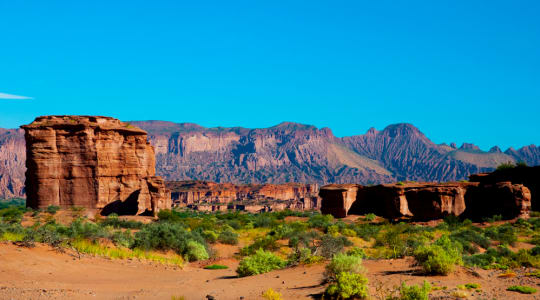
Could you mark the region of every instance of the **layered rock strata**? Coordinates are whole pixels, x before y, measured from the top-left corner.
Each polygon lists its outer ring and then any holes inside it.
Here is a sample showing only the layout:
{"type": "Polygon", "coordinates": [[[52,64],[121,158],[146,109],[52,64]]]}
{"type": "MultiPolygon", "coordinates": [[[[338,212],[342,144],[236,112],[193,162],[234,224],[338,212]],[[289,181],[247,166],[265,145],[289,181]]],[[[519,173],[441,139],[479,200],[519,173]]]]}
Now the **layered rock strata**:
{"type": "Polygon", "coordinates": [[[231,209],[251,211],[273,211],[286,209],[301,210],[319,209],[320,205],[320,199],[318,196],[318,184],[312,184],[289,183],[285,184],[258,184],[240,185],[229,183],[219,183],[204,181],[179,181],[177,182],[167,182],[167,186],[172,192],[173,206],[186,206],[200,210],[210,210],[214,211],[231,209]]]}
{"type": "Polygon", "coordinates": [[[165,188],[164,181],[155,175],[155,160],[153,148],[147,140],[146,132],[127,123],[108,117],[78,116],[47,116],[37,118],[33,123],[21,127],[25,130],[27,165],[26,178],[27,206],[37,209],[53,205],[63,207],[78,206],[97,210],[106,215],[113,212],[120,214],[152,214],[163,208],[171,208],[170,192],[165,188]]]}
{"type": "Polygon", "coordinates": [[[479,219],[496,215],[502,215],[506,220],[518,217],[528,217],[531,206],[531,195],[528,188],[520,184],[513,184],[509,182],[503,182],[495,184],[487,184],[463,182],[439,183],[417,183],[391,184],[372,186],[364,186],[352,184],[323,186],[319,192],[322,199],[321,212],[341,218],[345,217],[349,214],[362,214],[373,213],[380,216],[392,219],[400,219],[429,220],[440,219],[450,215],[467,217],[471,219],[479,219]]]}
{"type": "Polygon", "coordinates": [[[25,197],[24,182],[25,162],[26,158],[24,136],[23,130],[11,129],[0,129],[0,199],[6,198],[21,197],[25,197]]]}

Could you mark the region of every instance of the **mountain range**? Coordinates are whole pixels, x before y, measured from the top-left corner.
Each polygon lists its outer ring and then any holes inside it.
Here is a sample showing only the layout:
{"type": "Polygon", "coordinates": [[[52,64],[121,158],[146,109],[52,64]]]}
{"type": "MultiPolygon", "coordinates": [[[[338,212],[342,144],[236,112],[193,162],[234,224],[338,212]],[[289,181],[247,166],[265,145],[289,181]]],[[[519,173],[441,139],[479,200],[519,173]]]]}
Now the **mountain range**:
{"type": "MultiPolygon", "coordinates": [[[[398,124],[390,125],[380,131],[371,127],[366,134],[340,138],[336,137],[328,127],[319,129],[314,126],[287,122],[269,128],[251,129],[239,127],[226,128],[222,127],[208,128],[190,123],[175,123],[163,121],[133,121],[129,123],[147,131],[156,153],[156,173],[168,180],[206,180],[218,182],[249,183],[273,183],[296,182],[325,184],[330,183],[350,183],[373,184],[408,180],[419,181],[447,181],[467,179],[470,174],[492,170],[502,163],[523,161],[529,165],[540,165],[540,147],[530,145],[517,150],[510,148],[503,152],[496,146],[486,152],[471,144],[464,144],[459,148],[454,144],[435,144],[414,126],[410,124],[398,124]]],[[[0,197],[23,196],[25,150],[24,135],[20,129],[0,129],[0,197]]]]}

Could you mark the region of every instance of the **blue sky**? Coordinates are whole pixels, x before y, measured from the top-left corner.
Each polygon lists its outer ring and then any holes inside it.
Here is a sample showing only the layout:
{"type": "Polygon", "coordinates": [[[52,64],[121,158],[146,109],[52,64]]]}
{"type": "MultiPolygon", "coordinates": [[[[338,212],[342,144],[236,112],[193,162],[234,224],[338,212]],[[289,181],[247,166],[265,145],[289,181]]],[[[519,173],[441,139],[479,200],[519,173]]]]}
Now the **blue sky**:
{"type": "Polygon", "coordinates": [[[361,134],[371,127],[381,129],[392,123],[406,122],[414,124],[435,142],[474,142],[486,150],[496,144],[504,148],[540,143],[540,1],[175,1],[0,1],[0,93],[30,97],[34,99],[0,99],[0,127],[11,128],[30,122],[38,115],[57,114],[109,115],[124,120],[144,120],[155,119],[179,122],[193,122],[206,126],[268,127],[283,121],[293,121],[331,128],[337,136],[361,134]]]}

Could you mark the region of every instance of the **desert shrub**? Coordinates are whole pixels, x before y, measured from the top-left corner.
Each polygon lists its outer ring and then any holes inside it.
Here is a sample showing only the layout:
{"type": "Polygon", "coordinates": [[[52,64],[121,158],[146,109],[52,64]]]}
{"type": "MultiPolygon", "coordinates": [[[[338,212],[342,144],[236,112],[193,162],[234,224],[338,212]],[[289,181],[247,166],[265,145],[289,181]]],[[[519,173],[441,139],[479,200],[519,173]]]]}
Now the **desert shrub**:
{"type": "Polygon", "coordinates": [[[325,275],[328,281],[335,281],[337,274],[345,272],[348,273],[362,274],[365,273],[365,269],[362,264],[362,259],[360,256],[343,254],[344,253],[339,253],[334,255],[331,261],[326,267],[325,275]]]}
{"type": "Polygon", "coordinates": [[[189,261],[205,260],[209,258],[209,255],[204,245],[198,242],[191,240],[187,242],[186,251],[185,255],[189,261]]]}
{"type": "Polygon", "coordinates": [[[240,254],[244,256],[249,255],[255,254],[256,251],[260,249],[271,251],[275,251],[275,250],[279,249],[279,246],[277,242],[276,243],[276,238],[272,236],[265,236],[261,237],[257,237],[251,245],[243,247],[240,251],[240,254]]]}
{"type": "Polygon", "coordinates": [[[334,236],[327,234],[322,236],[319,247],[316,248],[314,252],[315,254],[320,255],[326,258],[330,258],[339,252],[343,251],[344,247],[352,245],[352,242],[343,236],[334,236]]]}
{"type": "Polygon", "coordinates": [[[0,210],[0,221],[11,224],[17,223],[21,222],[24,211],[24,209],[20,207],[15,206],[11,206],[0,210]]]}
{"type": "Polygon", "coordinates": [[[485,249],[489,248],[491,241],[481,233],[481,228],[479,233],[476,229],[469,228],[464,229],[455,232],[450,235],[451,240],[459,242],[463,246],[463,250],[468,253],[473,254],[479,251],[477,245],[485,249]]]}
{"type": "Polygon", "coordinates": [[[421,247],[414,252],[414,256],[419,265],[421,265],[425,272],[431,274],[440,274],[445,275],[453,271],[455,265],[462,264],[462,257],[461,259],[462,248],[460,244],[450,240],[449,236],[443,236],[431,245],[421,247]]]}
{"type": "Polygon", "coordinates": [[[465,256],[464,260],[467,265],[480,267],[486,269],[504,269],[520,267],[540,267],[540,257],[535,250],[536,247],[530,250],[522,249],[517,252],[513,252],[505,246],[502,245],[495,248],[489,248],[486,252],[469,256],[465,256]]]}
{"type": "Polygon", "coordinates": [[[326,232],[326,233],[330,235],[335,236],[339,235],[339,227],[336,225],[331,225],[327,227],[326,232]]]}
{"type": "Polygon", "coordinates": [[[496,167],[496,171],[500,171],[510,169],[512,169],[516,167],[513,162],[509,161],[510,162],[502,163],[496,167]]]}
{"type": "Polygon", "coordinates": [[[378,225],[370,224],[357,224],[354,228],[355,231],[357,236],[365,240],[365,241],[369,241],[377,236],[381,230],[382,227],[378,225]]]}
{"type": "Polygon", "coordinates": [[[128,231],[116,231],[112,234],[111,238],[115,245],[127,248],[131,248],[133,246],[134,242],[134,238],[130,230],[126,230],[128,231]]]}
{"type": "Polygon", "coordinates": [[[44,243],[54,247],[58,247],[66,238],[62,236],[58,229],[59,227],[55,224],[46,224],[34,230],[34,239],[38,242],[44,243]]]}
{"type": "Polygon", "coordinates": [[[282,294],[273,290],[274,289],[270,288],[269,289],[264,292],[263,291],[262,298],[263,298],[267,300],[282,300],[282,294]]]}
{"type": "Polygon", "coordinates": [[[350,237],[356,237],[356,231],[353,231],[355,230],[348,228],[346,228],[342,230],[342,234],[345,236],[350,237]]]}
{"type": "Polygon", "coordinates": [[[226,230],[226,231],[221,232],[218,237],[218,240],[220,243],[232,245],[237,245],[238,243],[238,234],[230,230],[226,230]]]}
{"type": "Polygon", "coordinates": [[[280,269],[286,266],[287,262],[274,254],[270,252],[259,249],[253,255],[245,257],[240,263],[236,271],[240,277],[242,277],[265,273],[276,269],[280,269]]]}
{"type": "Polygon", "coordinates": [[[297,249],[303,247],[309,248],[313,250],[314,248],[315,250],[315,240],[320,238],[320,234],[316,231],[312,230],[313,231],[305,232],[301,232],[297,231],[292,234],[289,238],[289,240],[288,245],[292,248],[297,249]]]}
{"type": "Polygon", "coordinates": [[[527,286],[511,286],[506,289],[509,291],[513,291],[518,292],[524,294],[531,294],[536,293],[537,290],[534,288],[527,286]]]}
{"type": "Polygon", "coordinates": [[[350,249],[346,252],[347,255],[352,256],[357,256],[361,258],[367,258],[367,254],[365,253],[364,249],[358,247],[354,247],[350,249]]]}
{"type": "Polygon", "coordinates": [[[325,230],[331,225],[334,220],[333,216],[328,214],[326,215],[316,214],[318,215],[314,215],[309,218],[308,223],[310,228],[316,228],[327,231],[325,230]]]}
{"type": "Polygon", "coordinates": [[[219,235],[215,231],[211,230],[204,230],[201,232],[201,236],[209,243],[216,243],[218,239],[219,235]]]}
{"type": "Polygon", "coordinates": [[[496,240],[502,243],[503,244],[514,245],[517,240],[517,235],[514,228],[509,224],[503,224],[505,225],[489,227],[485,229],[485,235],[490,238],[494,240],[496,240]]]}
{"type": "Polygon", "coordinates": [[[224,269],[228,269],[228,267],[224,265],[214,264],[210,265],[208,265],[204,267],[204,269],[215,270],[224,269]]]}
{"type": "Polygon", "coordinates": [[[57,213],[60,209],[60,207],[59,206],[49,205],[46,209],[47,212],[53,215],[57,213]]]}
{"type": "Polygon", "coordinates": [[[136,229],[140,229],[143,225],[143,223],[138,221],[130,220],[119,219],[117,215],[115,214],[111,214],[106,218],[102,221],[99,223],[103,226],[110,226],[115,228],[136,229]]]}
{"type": "Polygon", "coordinates": [[[255,215],[253,225],[256,227],[261,227],[270,228],[277,225],[278,224],[277,219],[275,216],[269,213],[263,213],[255,215]]]}
{"type": "Polygon", "coordinates": [[[375,247],[382,247],[390,249],[390,258],[400,258],[405,256],[409,251],[406,238],[406,234],[404,232],[404,224],[399,224],[401,225],[389,226],[386,231],[381,231],[375,238],[375,247]]]}
{"type": "Polygon", "coordinates": [[[67,227],[60,226],[56,226],[56,230],[61,234],[73,239],[86,239],[95,240],[101,238],[108,238],[110,234],[107,229],[94,223],[84,221],[81,219],[76,219],[67,227]]]}
{"type": "Polygon", "coordinates": [[[375,220],[376,216],[374,213],[369,213],[365,215],[364,218],[366,221],[371,222],[375,220]]]}
{"type": "Polygon", "coordinates": [[[180,213],[179,215],[176,211],[167,209],[163,209],[158,212],[158,217],[159,221],[168,222],[181,222],[183,218],[182,217],[180,213]]]}
{"type": "Polygon", "coordinates": [[[399,290],[401,296],[395,300],[429,300],[429,294],[432,288],[428,281],[424,281],[422,285],[413,285],[409,286],[403,281],[399,290]]]}
{"type": "Polygon", "coordinates": [[[328,286],[325,292],[329,295],[333,297],[337,297],[339,299],[346,299],[355,298],[366,299],[368,296],[368,279],[362,274],[354,273],[342,272],[337,274],[334,282],[328,286]]]}
{"type": "Polygon", "coordinates": [[[187,231],[182,225],[168,222],[159,222],[146,225],[139,231],[135,235],[135,239],[132,248],[140,248],[146,250],[150,250],[154,249],[161,250],[173,250],[180,254],[186,254],[188,247],[188,241],[194,241],[202,245],[206,245],[203,237],[195,231],[191,232],[187,231]]]}

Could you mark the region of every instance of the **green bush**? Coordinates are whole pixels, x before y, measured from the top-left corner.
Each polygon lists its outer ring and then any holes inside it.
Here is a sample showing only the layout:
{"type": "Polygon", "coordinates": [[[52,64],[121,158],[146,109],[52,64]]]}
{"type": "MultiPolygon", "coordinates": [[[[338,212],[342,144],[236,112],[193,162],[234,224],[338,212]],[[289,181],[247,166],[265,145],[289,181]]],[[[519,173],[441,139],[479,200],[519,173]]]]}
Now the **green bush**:
{"type": "Polygon", "coordinates": [[[489,227],[485,229],[485,235],[490,238],[494,240],[500,241],[503,244],[514,245],[517,240],[517,236],[515,228],[511,227],[513,226],[509,224],[503,224],[505,225],[489,227]]]}
{"type": "Polygon", "coordinates": [[[274,251],[280,248],[279,247],[279,246],[277,242],[276,243],[276,238],[272,236],[265,236],[263,237],[257,237],[251,245],[243,247],[240,251],[240,254],[244,256],[254,254],[257,250],[261,249],[270,251],[274,251]]]}
{"type": "Polygon", "coordinates": [[[204,269],[215,270],[224,269],[228,269],[228,267],[224,265],[214,264],[210,265],[208,265],[204,267],[204,269]]]}
{"type": "Polygon", "coordinates": [[[189,261],[205,260],[209,258],[209,255],[204,245],[195,241],[191,240],[187,242],[186,252],[186,256],[189,261]]]}
{"type": "Polygon", "coordinates": [[[496,171],[500,171],[510,169],[512,169],[516,167],[514,163],[510,161],[509,162],[503,163],[497,166],[496,171]]]}
{"type": "Polygon", "coordinates": [[[130,220],[119,219],[117,215],[115,214],[111,214],[100,223],[101,225],[106,226],[111,226],[115,228],[135,229],[139,229],[143,227],[143,223],[138,221],[130,220]]]}
{"type": "Polygon", "coordinates": [[[211,230],[203,230],[201,234],[204,239],[209,243],[216,243],[218,239],[219,235],[215,231],[211,230]]]}
{"type": "Polygon", "coordinates": [[[279,257],[270,252],[259,249],[253,255],[245,257],[240,263],[236,271],[239,276],[242,277],[265,273],[273,270],[280,269],[286,266],[287,262],[279,257]]]}
{"type": "Polygon", "coordinates": [[[126,230],[128,231],[116,231],[113,233],[111,238],[115,245],[127,248],[131,248],[133,246],[134,242],[134,238],[130,230],[126,230]]]}
{"type": "Polygon", "coordinates": [[[364,249],[358,247],[354,247],[350,249],[345,253],[350,256],[357,256],[363,258],[367,258],[367,254],[365,253],[364,249]]]}
{"type": "Polygon", "coordinates": [[[328,286],[326,290],[326,294],[339,299],[346,299],[355,298],[366,299],[368,296],[368,279],[362,274],[343,272],[336,274],[336,279],[333,283],[328,286]]]}
{"type": "Polygon", "coordinates": [[[506,245],[501,245],[495,248],[489,248],[483,253],[464,257],[464,261],[466,265],[480,267],[486,269],[504,269],[520,267],[540,267],[540,251],[536,254],[536,247],[530,250],[521,249],[517,252],[512,252],[506,245]]]}
{"type": "Polygon", "coordinates": [[[53,215],[57,213],[60,209],[60,207],[59,206],[49,205],[46,209],[47,212],[53,215]]]}
{"type": "Polygon", "coordinates": [[[477,246],[487,249],[491,245],[491,241],[481,233],[481,228],[479,231],[474,228],[469,228],[461,230],[455,232],[450,235],[450,239],[458,242],[462,245],[465,252],[472,254],[477,253],[479,250],[477,246]]]}
{"type": "Polygon", "coordinates": [[[330,262],[326,267],[325,273],[327,280],[332,281],[336,279],[337,274],[345,272],[358,274],[365,273],[365,269],[362,264],[362,257],[354,255],[349,255],[341,253],[335,255],[330,262]]]}
{"type": "Polygon", "coordinates": [[[364,217],[365,220],[369,222],[371,222],[375,220],[376,216],[374,213],[368,213],[370,214],[366,214],[364,217]]]}
{"type": "Polygon", "coordinates": [[[320,229],[325,230],[331,225],[334,220],[333,216],[328,214],[327,215],[323,215],[317,214],[318,215],[314,215],[309,218],[308,223],[310,228],[316,228],[320,229]]]}
{"type": "Polygon", "coordinates": [[[20,223],[22,219],[24,211],[23,207],[11,206],[0,210],[0,221],[10,224],[20,223]]]}
{"type": "Polygon", "coordinates": [[[400,291],[400,295],[399,300],[429,300],[429,294],[432,288],[430,284],[426,281],[424,281],[422,285],[413,285],[409,286],[404,283],[406,282],[402,282],[402,284],[399,291],[400,291]]]}
{"type": "Polygon", "coordinates": [[[218,237],[219,242],[225,244],[233,245],[237,245],[238,243],[238,234],[232,231],[228,230],[221,232],[218,237]]]}
{"type": "Polygon", "coordinates": [[[321,239],[320,244],[317,250],[319,251],[314,251],[315,254],[320,255],[326,258],[330,258],[339,252],[343,251],[344,247],[353,245],[347,238],[343,236],[333,236],[329,234],[325,234],[321,239]]]}
{"type": "Polygon", "coordinates": [[[159,222],[157,223],[153,223],[146,225],[139,231],[135,235],[135,240],[132,248],[140,248],[144,250],[173,250],[182,255],[186,254],[188,250],[188,241],[194,241],[202,245],[205,245],[205,240],[197,231],[187,231],[181,224],[166,222],[159,222]]]}
{"type": "Polygon", "coordinates": [[[441,236],[434,244],[427,246],[423,246],[415,251],[414,256],[419,265],[421,265],[425,273],[446,275],[454,270],[455,265],[459,265],[463,263],[461,258],[462,248],[459,243],[451,241],[448,236],[441,236]]]}
{"type": "Polygon", "coordinates": [[[537,290],[534,288],[527,286],[511,286],[506,289],[509,291],[513,291],[518,292],[524,294],[531,294],[536,293],[537,290]]]}
{"type": "Polygon", "coordinates": [[[378,235],[381,230],[382,226],[373,224],[357,224],[354,228],[355,231],[357,236],[369,242],[372,238],[374,238],[378,235]]]}

